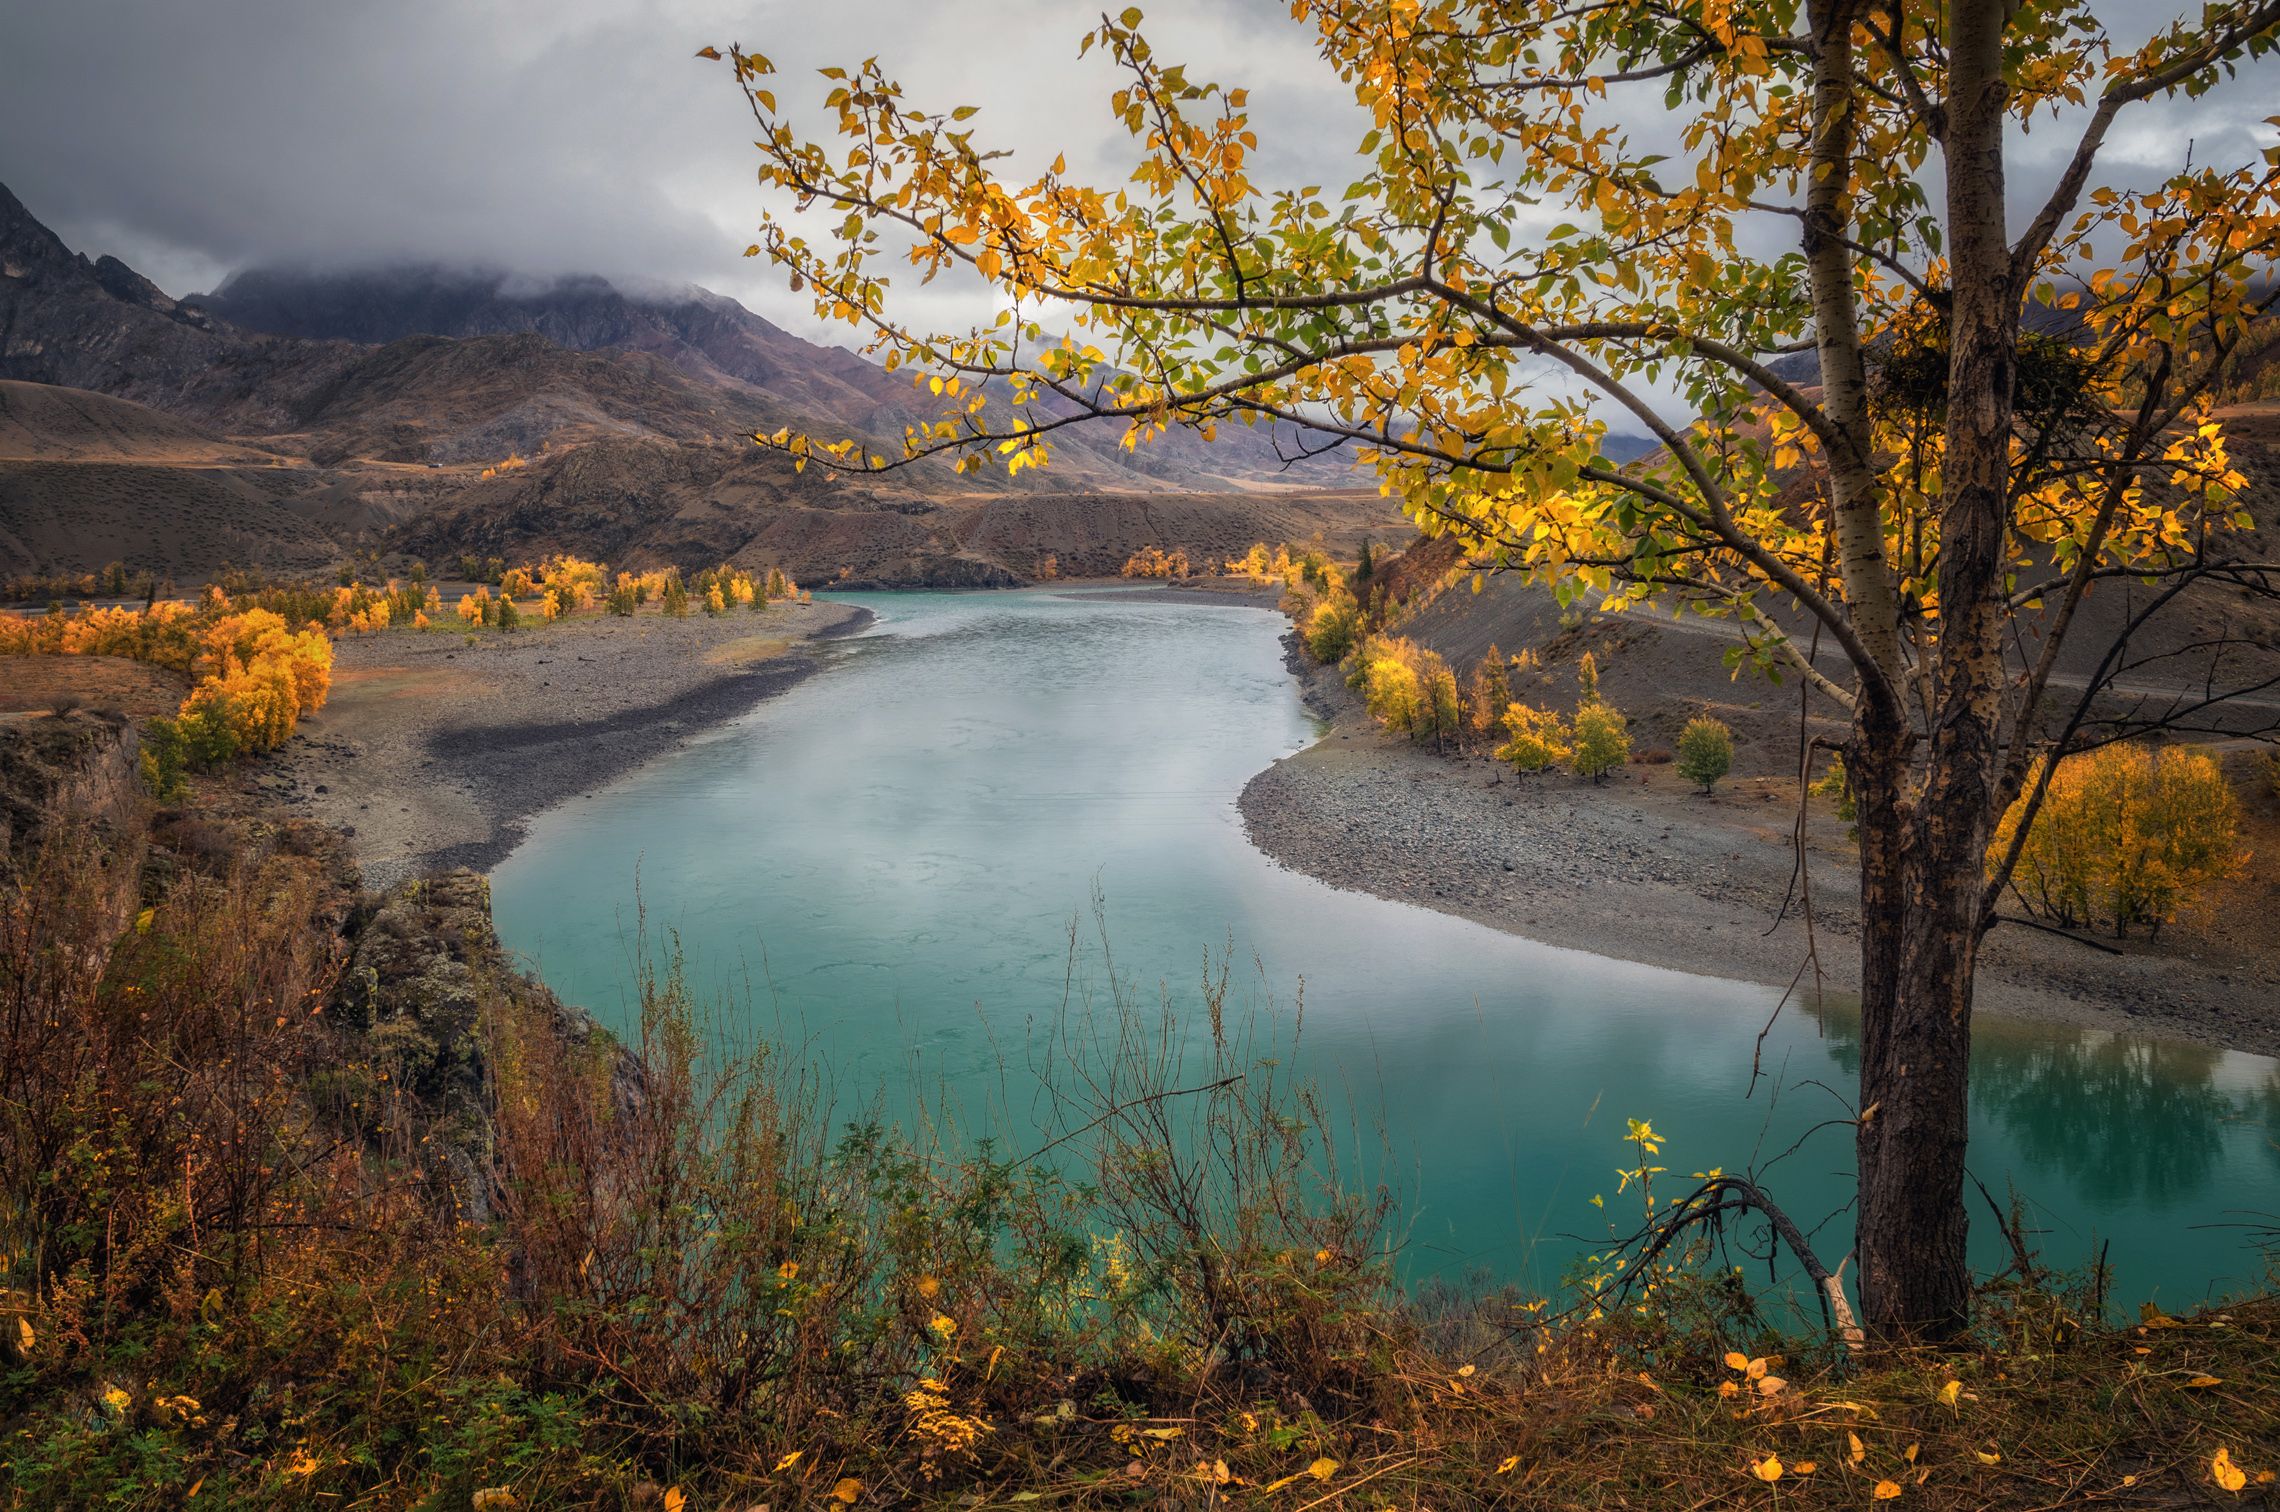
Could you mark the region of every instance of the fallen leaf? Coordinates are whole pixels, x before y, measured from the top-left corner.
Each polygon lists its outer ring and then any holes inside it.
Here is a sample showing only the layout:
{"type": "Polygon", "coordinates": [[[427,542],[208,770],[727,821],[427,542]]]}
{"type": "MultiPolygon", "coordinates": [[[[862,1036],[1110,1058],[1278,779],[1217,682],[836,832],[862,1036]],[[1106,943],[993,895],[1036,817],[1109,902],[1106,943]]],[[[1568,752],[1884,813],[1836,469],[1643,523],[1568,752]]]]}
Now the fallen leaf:
{"type": "Polygon", "coordinates": [[[804,1451],[795,1450],[782,1455],[775,1463],[772,1473],[782,1473],[796,1466],[804,1455],[804,1451]]]}
{"type": "Polygon", "coordinates": [[[1309,1465],[1306,1473],[1320,1481],[1327,1481],[1335,1475],[1340,1467],[1340,1462],[1326,1457],[1318,1458],[1309,1465]]]}
{"type": "Polygon", "coordinates": [[[1760,1480],[1770,1484],[1781,1479],[1786,1469],[1776,1454],[1767,1457],[1752,1464],[1751,1469],[1754,1476],[1760,1480]]]}
{"type": "Polygon", "coordinates": [[[2211,1463],[2212,1478],[2220,1488],[2230,1492],[2237,1492],[2243,1489],[2247,1483],[2247,1475],[2232,1460],[2228,1449],[2220,1448],[2213,1457],[2211,1463]]]}
{"type": "Polygon", "coordinates": [[[1895,1499],[1902,1495],[1902,1488],[1896,1483],[1890,1480],[1880,1480],[1872,1490],[1872,1498],[1878,1501],[1895,1499]]]}
{"type": "Polygon", "coordinates": [[[1505,1458],[1498,1466],[1495,1473],[1499,1475],[1507,1474],[1519,1465],[1521,1459],[1516,1454],[1505,1458]]]}
{"type": "Polygon", "coordinates": [[[1961,1391],[1961,1384],[1959,1380],[1950,1380],[1939,1391],[1938,1400],[1944,1405],[1954,1408],[1961,1391]]]}
{"type": "Polygon", "coordinates": [[[1728,1352],[1724,1358],[1724,1363],[1731,1369],[1738,1371],[1745,1371],[1750,1363],[1747,1357],[1738,1352],[1728,1352]]]}
{"type": "Polygon", "coordinates": [[[853,1505],[860,1497],[862,1490],[861,1480],[848,1476],[836,1482],[831,1493],[831,1498],[845,1505],[853,1505]]]}
{"type": "Polygon", "coordinates": [[[1862,1462],[1865,1456],[1865,1446],[1857,1433],[1847,1432],[1849,1462],[1857,1466],[1862,1462]]]}
{"type": "Polygon", "coordinates": [[[2185,1389],[2192,1389],[2212,1387],[2223,1384],[2222,1378],[2202,1374],[2194,1376],[2184,1383],[2185,1389]]]}

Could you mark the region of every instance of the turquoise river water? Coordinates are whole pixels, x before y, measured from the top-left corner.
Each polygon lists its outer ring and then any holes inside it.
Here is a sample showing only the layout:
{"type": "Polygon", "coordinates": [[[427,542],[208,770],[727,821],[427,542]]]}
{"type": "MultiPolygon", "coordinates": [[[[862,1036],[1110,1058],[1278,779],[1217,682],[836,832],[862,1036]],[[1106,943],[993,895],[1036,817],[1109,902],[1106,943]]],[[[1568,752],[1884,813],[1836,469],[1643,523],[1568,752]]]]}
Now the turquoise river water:
{"type": "MultiPolygon", "coordinates": [[[[1771,1080],[1748,1092],[1753,1046],[1778,993],[1537,944],[1429,911],[1334,889],[1281,868],[1248,845],[1234,801],[1249,777],[1316,734],[1279,659],[1280,617],[1260,609],[1033,592],[851,596],[880,618],[789,694],[602,791],[544,814],[493,875],[499,930],[567,998],[622,1026],[632,994],[636,875],[651,927],[679,931],[693,983],[820,1068],[850,1107],[880,1095],[890,1111],[947,1105],[973,1128],[1020,1124],[1037,1032],[1062,1010],[1074,950],[1080,980],[1104,979],[1095,895],[1117,976],[1197,1017],[1202,957],[1232,951],[1239,1004],[1285,1016],[1304,991],[1299,1068],[1344,1107],[1402,1196],[1407,1271],[1550,1285],[1606,1222],[1589,1198],[1614,1194],[1626,1117],[1652,1118],[1673,1172],[1781,1159],[1768,1183],[1794,1214],[1828,1221],[1821,1249],[1843,1253],[1851,1131],[1825,1127],[1856,1072],[1854,1030],[1841,1009],[1784,1011],[1764,1045],[1771,1080]]],[[[2104,1248],[2121,1303],[2181,1306],[2258,1282],[2266,1267],[2251,1230],[2280,1216],[2280,1065],[2261,1057],[1981,1017],[1975,1054],[1972,1171],[1998,1199],[2020,1192],[2052,1263],[2079,1264],[2104,1248]]],[[[2002,1241],[1974,1193],[1974,1255],[1997,1265],[2002,1241]]]]}

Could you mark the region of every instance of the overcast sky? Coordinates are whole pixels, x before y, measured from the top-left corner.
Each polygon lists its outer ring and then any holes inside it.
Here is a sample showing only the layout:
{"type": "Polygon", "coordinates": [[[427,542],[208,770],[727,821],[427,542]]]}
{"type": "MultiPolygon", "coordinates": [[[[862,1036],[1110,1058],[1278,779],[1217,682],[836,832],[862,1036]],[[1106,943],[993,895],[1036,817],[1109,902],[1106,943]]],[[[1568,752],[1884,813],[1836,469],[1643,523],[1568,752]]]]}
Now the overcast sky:
{"type": "MultiPolygon", "coordinates": [[[[784,103],[806,96],[800,70],[876,53],[920,105],[980,104],[988,140],[1024,146],[1030,170],[1065,150],[1074,173],[1120,183],[1131,157],[1106,108],[1118,77],[1099,53],[1079,62],[1076,45],[1097,6],[1070,0],[500,0],[0,0],[0,179],[78,251],[116,254],[175,295],[209,289],[234,268],[258,263],[371,264],[410,260],[481,264],[534,273],[589,271],[706,284],[811,335],[804,302],[742,256],[759,208],[749,119],[724,67],[692,58],[699,45],[739,43],[770,55],[785,72],[784,103]]],[[[1191,61],[1193,74],[1249,85],[1266,150],[1255,175],[1261,182],[1347,183],[1359,116],[1281,0],[1143,0],[1160,57],[1191,61]]],[[[2147,106],[2109,149],[2110,180],[2174,169],[2191,137],[2203,161],[2238,162],[2274,134],[2258,120],[2280,97],[2280,69],[2268,63],[2208,101],[2147,106]]],[[[2018,145],[2013,188],[2033,194],[2072,133],[2044,127],[2018,145]]],[[[2119,38],[2134,43],[2171,11],[2147,0],[2102,3],[2119,38]]]]}

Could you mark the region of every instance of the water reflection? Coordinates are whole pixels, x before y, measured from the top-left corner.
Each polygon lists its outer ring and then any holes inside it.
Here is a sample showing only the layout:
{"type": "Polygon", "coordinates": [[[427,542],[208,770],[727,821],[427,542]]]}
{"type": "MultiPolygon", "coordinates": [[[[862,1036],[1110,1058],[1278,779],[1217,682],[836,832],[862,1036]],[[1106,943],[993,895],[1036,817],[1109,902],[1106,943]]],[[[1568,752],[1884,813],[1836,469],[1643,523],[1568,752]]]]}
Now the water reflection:
{"type": "MultiPolygon", "coordinates": [[[[2228,1062],[2257,1063],[2209,1046],[2136,1038],[2100,1031],[1983,1018],[1973,1029],[1972,1090],[1974,1120],[2000,1125],[2029,1164],[2060,1173],[2085,1196],[2102,1203],[2182,1204],[2210,1189],[2227,1151],[2227,1129],[2263,1128],[2270,1157],[2280,1163],[2280,1068],[2267,1067],[2261,1082],[2227,1090],[2218,1083],[2228,1062]]],[[[1859,1071],[1858,1007],[1829,1008],[1821,1017],[1834,1060],[1850,1079],[1859,1071]]]]}

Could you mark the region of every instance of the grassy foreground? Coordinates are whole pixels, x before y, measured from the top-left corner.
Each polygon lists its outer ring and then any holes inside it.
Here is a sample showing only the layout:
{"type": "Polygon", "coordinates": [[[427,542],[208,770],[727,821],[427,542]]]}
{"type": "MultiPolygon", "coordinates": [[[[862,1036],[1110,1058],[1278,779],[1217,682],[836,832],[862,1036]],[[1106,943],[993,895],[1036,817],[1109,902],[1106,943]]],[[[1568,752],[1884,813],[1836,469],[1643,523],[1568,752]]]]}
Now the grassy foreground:
{"type": "Polygon", "coordinates": [[[1857,1354],[1761,1315],[1718,1252],[1666,1252],[1652,1280],[1622,1298],[1406,1295],[1393,1280],[1390,1200],[1342,1183],[1326,1112],[1278,1069],[1287,1048],[1223,1017],[1207,982],[1208,1048],[1188,1053],[1166,1010],[1119,995],[1071,1004],[1044,1151],[834,1119],[796,1068],[710,1037],[669,965],[644,979],[638,1040],[622,1047],[508,968],[466,875],[361,899],[328,834],[217,806],[49,826],[0,891],[0,1493],[5,1506],[732,1507],[935,1505],[1552,1507],[2225,1505],[2271,1502],[2280,1461],[2280,1299],[2114,1329],[2091,1322],[2069,1284],[2033,1270],[1990,1285],[1966,1348],[1857,1354]]]}

